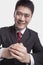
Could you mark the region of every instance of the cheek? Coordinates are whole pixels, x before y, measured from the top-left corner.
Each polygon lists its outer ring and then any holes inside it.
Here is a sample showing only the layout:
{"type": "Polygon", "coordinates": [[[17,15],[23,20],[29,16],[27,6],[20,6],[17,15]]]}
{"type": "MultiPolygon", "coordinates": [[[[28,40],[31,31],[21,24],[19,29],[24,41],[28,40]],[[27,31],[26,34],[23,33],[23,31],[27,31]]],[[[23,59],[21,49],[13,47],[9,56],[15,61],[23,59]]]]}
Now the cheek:
{"type": "Polygon", "coordinates": [[[26,26],[29,22],[29,19],[27,19],[25,20],[26,26]]]}
{"type": "Polygon", "coordinates": [[[15,20],[19,20],[20,18],[20,17],[16,15],[15,18],[15,20]]]}
{"type": "Polygon", "coordinates": [[[28,25],[29,22],[27,20],[25,25],[28,25]]]}
{"type": "Polygon", "coordinates": [[[28,24],[30,22],[31,18],[32,17],[30,17],[26,19],[26,23],[28,24]]]}

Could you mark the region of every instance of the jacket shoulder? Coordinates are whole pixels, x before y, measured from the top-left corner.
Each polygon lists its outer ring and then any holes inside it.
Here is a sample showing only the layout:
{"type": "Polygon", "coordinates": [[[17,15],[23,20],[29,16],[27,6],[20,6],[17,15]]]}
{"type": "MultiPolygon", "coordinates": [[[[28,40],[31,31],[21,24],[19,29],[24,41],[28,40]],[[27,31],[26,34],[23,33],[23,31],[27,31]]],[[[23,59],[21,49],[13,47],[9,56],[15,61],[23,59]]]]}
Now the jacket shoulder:
{"type": "Polygon", "coordinates": [[[13,28],[13,26],[6,26],[8,27],[4,27],[0,28],[0,34],[4,34],[8,32],[9,30],[13,28]]]}
{"type": "Polygon", "coordinates": [[[30,34],[34,36],[34,35],[38,35],[38,32],[37,32],[33,30],[28,28],[28,30],[30,33],[30,34]]]}

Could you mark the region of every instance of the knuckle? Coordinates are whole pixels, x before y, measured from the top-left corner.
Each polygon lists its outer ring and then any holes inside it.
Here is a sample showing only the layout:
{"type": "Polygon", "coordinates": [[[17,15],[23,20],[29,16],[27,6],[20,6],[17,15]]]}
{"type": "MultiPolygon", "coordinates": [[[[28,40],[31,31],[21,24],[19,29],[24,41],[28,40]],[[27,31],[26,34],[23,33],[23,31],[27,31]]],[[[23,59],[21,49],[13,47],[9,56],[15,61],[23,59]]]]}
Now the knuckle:
{"type": "Polygon", "coordinates": [[[27,51],[27,48],[25,46],[25,51],[27,51]]]}

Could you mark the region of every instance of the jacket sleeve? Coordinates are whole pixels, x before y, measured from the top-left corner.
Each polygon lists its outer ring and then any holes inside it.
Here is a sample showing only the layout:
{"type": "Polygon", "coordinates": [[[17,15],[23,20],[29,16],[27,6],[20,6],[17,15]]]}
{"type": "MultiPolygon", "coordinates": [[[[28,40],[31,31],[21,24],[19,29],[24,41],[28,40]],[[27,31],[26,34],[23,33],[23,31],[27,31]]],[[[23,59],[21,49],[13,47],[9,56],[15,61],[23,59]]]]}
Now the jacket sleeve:
{"type": "Polygon", "coordinates": [[[1,28],[0,30],[0,46],[1,44],[1,28]]]}
{"type": "Polygon", "coordinates": [[[34,58],[35,64],[36,65],[43,65],[43,48],[41,44],[37,33],[35,36],[35,40],[33,48],[33,54],[32,54],[34,58]]]}

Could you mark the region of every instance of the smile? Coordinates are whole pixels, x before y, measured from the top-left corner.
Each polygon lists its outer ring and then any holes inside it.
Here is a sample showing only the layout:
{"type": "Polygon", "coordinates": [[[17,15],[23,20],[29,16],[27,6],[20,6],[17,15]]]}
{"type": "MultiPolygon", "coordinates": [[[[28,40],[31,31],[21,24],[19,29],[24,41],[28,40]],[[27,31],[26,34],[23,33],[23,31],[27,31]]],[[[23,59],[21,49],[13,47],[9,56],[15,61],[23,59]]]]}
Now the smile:
{"type": "Polygon", "coordinates": [[[22,22],[18,21],[18,24],[24,24],[26,23],[22,22]]]}

